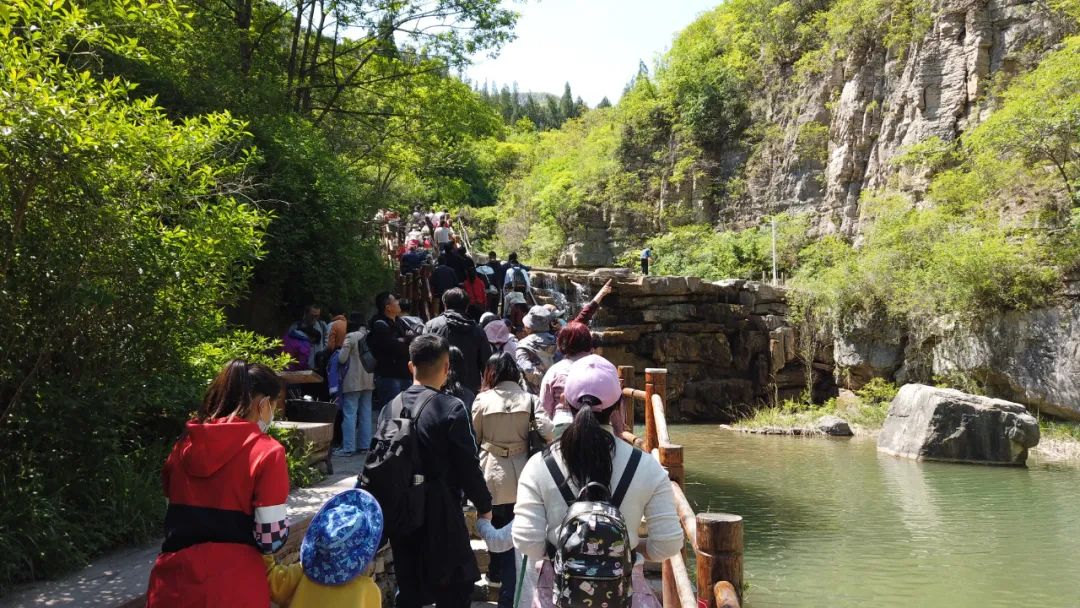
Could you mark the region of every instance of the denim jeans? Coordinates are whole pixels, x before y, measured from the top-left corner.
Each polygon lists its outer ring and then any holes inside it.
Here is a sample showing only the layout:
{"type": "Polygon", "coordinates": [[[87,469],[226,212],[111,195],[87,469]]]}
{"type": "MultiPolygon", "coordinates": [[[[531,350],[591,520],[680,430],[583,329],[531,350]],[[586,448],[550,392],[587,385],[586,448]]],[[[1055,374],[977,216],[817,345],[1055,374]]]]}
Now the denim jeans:
{"type": "MultiPolygon", "coordinates": [[[[502,585],[499,593],[498,608],[512,608],[517,580],[517,574],[516,552],[512,549],[506,552],[491,554],[492,565],[497,563],[497,574],[498,580],[502,585]]],[[[514,503],[494,505],[492,511],[492,525],[498,528],[508,525],[512,522],[514,515],[514,503]]],[[[523,601],[522,605],[529,605],[523,601]]]]}
{"type": "Polygon", "coordinates": [[[383,406],[393,400],[399,394],[408,388],[412,383],[412,379],[375,376],[375,383],[374,410],[377,413],[381,412],[383,406]]]}
{"type": "Polygon", "coordinates": [[[352,452],[369,449],[372,437],[372,390],[343,393],[342,404],[342,449],[348,452],[352,452]]]}

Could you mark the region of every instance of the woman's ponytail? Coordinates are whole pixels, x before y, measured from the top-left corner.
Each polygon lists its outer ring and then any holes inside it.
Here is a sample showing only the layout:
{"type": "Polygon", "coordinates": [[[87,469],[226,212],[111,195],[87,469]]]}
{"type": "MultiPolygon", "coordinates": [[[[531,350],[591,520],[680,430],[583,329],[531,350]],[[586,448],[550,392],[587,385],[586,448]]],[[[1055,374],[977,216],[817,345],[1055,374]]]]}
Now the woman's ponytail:
{"type": "Polygon", "coordinates": [[[570,426],[565,430],[560,439],[560,451],[575,485],[580,488],[591,482],[598,482],[606,485],[610,484],[613,471],[613,454],[615,446],[615,438],[600,425],[610,419],[611,409],[606,410],[598,415],[587,405],[578,410],[570,426]]]}
{"type": "Polygon", "coordinates": [[[200,422],[229,416],[246,417],[250,412],[253,397],[257,394],[276,399],[283,393],[284,383],[274,371],[265,365],[235,359],[226,364],[211,383],[197,414],[197,418],[200,422]]]}

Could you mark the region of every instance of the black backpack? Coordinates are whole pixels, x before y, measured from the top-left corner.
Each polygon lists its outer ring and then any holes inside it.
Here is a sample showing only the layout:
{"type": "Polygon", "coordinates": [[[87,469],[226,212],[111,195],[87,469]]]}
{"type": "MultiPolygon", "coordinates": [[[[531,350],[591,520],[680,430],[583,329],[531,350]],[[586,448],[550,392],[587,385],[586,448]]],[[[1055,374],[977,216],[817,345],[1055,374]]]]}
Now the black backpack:
{"type": "Polygon", "coordinates": [[[514,266],[510,269],[511,275],[511,286],[515,288],[519,287],[527,287],[528,285],[527,274],[523,267],[518,266],[514,266]]]}
{"type": "Polygon", "coordinates": [[[367,331],[364,336],[358,339],[356,346],[358,349],[358,357],[364,370],[370,373],[374,373],[377,362],[370,348],[367,338],[371,335],[371,331],[367,331]]]}
{"type": "Polygon", "coordinates": [[[367,490],[376,498],[383,512],[384,523],[383,540],[412,532],[423,524],[425,503],[424,497],[425,489],[418,441],[416,433],[416,423],[425,408],[439,393],[428,389],[428,393],[414,414],[404,407],[401,393],[388,405],[391,409],[389,417],[379,422],[364,468],[358,479],[357,487],[367,490]]]}
{"type": "Polygon", "coordinates": [[[627,608],[631,607],[633,555],[627,525],[619,509],[641,458],[642,452],[635,448],[613,495],[605,484],[590,482],[574,497],[550,450],[543,455],[547,467],[568,506],[568,510],[558,530],[556,544],[548,546],[548,552],[554,568],[553,604],[561,608],[588,606],[612,608],[627,608]],[[598,500],[587,500],[590,489],[599,492],[602,497],[598,500]]]}

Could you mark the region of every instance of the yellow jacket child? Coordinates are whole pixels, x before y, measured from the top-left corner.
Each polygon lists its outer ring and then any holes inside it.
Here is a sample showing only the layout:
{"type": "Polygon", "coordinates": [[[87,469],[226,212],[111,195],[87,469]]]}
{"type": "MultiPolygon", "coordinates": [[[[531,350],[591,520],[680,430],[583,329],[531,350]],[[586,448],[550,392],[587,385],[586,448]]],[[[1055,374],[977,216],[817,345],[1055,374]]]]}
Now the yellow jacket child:
{"type": "Polygon", "coordinates": [[[381,608],[381,592],[370,576],[364,576],[363,572],[368,569],[377,550],[382,533],[383,515],[375,498],[364,490],[352,489],[339,494],[326,503],[314,517],[301,544],[300,563],[287,566],[275,565],[272,557],[265,558],[272,601],[281,607],[300,608],[381,608]]]}

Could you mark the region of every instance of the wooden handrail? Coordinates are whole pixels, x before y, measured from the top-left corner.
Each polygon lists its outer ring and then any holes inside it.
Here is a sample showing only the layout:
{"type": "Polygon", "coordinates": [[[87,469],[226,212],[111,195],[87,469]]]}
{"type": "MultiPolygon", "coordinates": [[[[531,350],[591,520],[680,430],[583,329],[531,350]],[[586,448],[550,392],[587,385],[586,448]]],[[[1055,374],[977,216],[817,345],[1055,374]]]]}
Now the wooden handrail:
{"type": "Polygon", "coordinates": [[[654,393],[652,396],[651,406],[653,410],[653,417],[656,430],[655,434],[659,445],[671,444],[670,437],[664,409],[664,404],[661,395],[654,393]]]}
{"type": "MultiPolygon", "coordinates": [[[[674,590],[677,601],[674,605],[680,608],[697,608],[697,603],[693,584],[691,583],[685,561],[680,552],[665,562],[665,568],[670,567],[671,573],[671,577],[674,583],[674,590]]],[[[669,605],[666,596],[664,603],[665,607],[669,605]]],[[[667,586],[665,583],[665,595],[668,591],[667,586]]],[[[667,573],[666,569],[663,572],[667,573]]]]}
{"type": "Polygon", "coordinates": [[[680,522],[689,544],[693,547],[697,547],[697,533],[696,516],[685,495],[681,487],[678,483],[672,482],[674,496],[676,509],[680,522]]]}
{"type": "Polygon", "coordinates": [[[627,427],[620,437],[633,445],[643,444],[642,449],[656,459],[668,472],[671,481],[674,500],[681,527],[697,559],[697,593],[691,582],[684,557],[681,553],[662,563],[663,608],[690,608],[698,606],[709,608],[739,608],[742,578],[742,536],[741,517],[727,514],[695,514],[682,488],[685,478],[682,446],[671,442],[665,408],[667,369],[649,368],[645,370],[645,391],[633,388],[634,370],[633,366],[620,366],[618,370],[623,398],[621,406],[627,427]],[[633,433],[635,402],[644,401],[645,431],[641,439],[633,433]],[[720,554],[713,553],[718,546],[731,549],[720,554]],[[708,538],[703,538],[699,530],[704,530],[708,538]]]}

